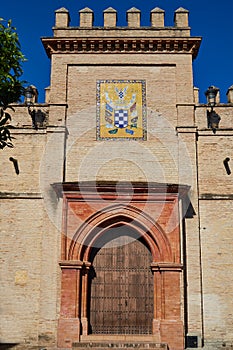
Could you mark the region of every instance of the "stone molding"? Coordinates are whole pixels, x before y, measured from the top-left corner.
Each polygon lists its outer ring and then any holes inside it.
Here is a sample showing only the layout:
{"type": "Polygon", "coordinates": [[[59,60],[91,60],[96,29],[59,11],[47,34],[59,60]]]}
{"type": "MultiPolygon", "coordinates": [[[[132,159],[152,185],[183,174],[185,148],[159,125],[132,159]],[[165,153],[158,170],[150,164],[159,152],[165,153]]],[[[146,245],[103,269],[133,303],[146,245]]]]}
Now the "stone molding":
{"type": "Polygon", "coordinates": [[[154,262],[151,264],[151,268],[153,272],[171,271],[175,271],[180,272],[183,270],[183,264],[178,263],[160,262],[154,262]]]}
{"type": "Polygon", "coordinates": [[[33,193],[31,192],[0,192],[0,198],[3,199],[42,199],[44,198],[42,194],[38,192],[33,193]]]}
{"type": "Polygon", "coordinates": [[[108,199],[112,200],[117,198],[123,201],[125,200],[128,201],[127,194],[133,190],[133,198],[137,198],[138,201],[148,201],[161,200],[161,198],[166,201],[172,201],[177,198],[184,198],[187,194],[190,189],[190,186],[181,184],[174,184],[146,182],[121,182],[120,184],[114,181],[110,182],[91,182],[86,181],[84,182],[73,182],[55,183],[51,185],[56,192],[57,196],[62,198],[62,197],[65,192],[65,197],[69,200],[81,198],[85,195],[88,200],[95,200],[98,193],[97,200],[101,195],[101,198],[108,199]]]}
{"type": "Polygon", "coordinates": [[[192,54],[193,58],[196,58],[200,46],[201,40],[200,38],[164,38],[123,38],[90,38],[57,38],[42,38],[42,41],[49,58],[53,54],[75,53],[73,54],[84,53],[118,53],[154,53],[183,54],[185,53],[192,54]]]}

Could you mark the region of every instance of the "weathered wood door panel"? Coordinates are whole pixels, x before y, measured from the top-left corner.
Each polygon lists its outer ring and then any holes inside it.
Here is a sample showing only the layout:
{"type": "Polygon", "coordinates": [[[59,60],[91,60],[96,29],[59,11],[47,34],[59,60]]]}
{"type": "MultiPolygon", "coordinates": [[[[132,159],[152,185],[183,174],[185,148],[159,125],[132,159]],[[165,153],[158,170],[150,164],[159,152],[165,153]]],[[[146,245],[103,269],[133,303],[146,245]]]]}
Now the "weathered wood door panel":
{"type": "Polygon", "coordinates": [[[152,333],[153,308],[153,277],[150,269],[151,255],[146,246],[138,240],[128,236],[121,235],[118,239],[114,239],[103,246],[97,253],[93,262],[93,269],[90,280],[90,332],[97,334],[148,334],[152,333]]]}

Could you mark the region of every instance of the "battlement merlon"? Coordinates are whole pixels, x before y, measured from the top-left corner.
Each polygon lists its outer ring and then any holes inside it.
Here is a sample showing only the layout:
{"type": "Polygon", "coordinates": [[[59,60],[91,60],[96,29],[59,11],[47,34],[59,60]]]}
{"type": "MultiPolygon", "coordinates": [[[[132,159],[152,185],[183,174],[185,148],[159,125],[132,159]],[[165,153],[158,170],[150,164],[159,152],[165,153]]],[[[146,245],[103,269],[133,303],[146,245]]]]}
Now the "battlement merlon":
{"type": "Polygon", "coordinates": [[[189,17],[189,11],[183,8],[178,8],[174,13],[174,27],[165,27],[164,24],[165,11],[157,7],[150,11],[150,27],[141,27],[141,12],[138,8],[133,7],[126,12],[127,27],[121,27],[117,26],[117,12],[114,8],[110,7],[103,11],[103,27],[94,27],[94,11],[87,7],[79,11],[79,26],[70,27],[70,18],[69,11],[64,7],[55,11],[55,25],[53,28],[54,36],[58,37],[74,36],[72,32],[90,30],[94,31],[99,30],[114,29],[118,31],[132,30],[136,29],[138,30],[142,29],[147,30],[152,29],[157,31],[161,31],[161,36],[171,36],[170,32],[176,32],[171,35],[174,36],[190,36],[189,17]]]}
{"type": "Polygon", "coordinates": [[[117,26],[117,12],[114,8],[110,7],[103,11],[103,27],[97,27],[93,26],[94,20],[94,11],[87,7],[79,11],[79,18],[80,16],[79,27],[70,26],[70,17],[69,12],[65,7],[55,11],[55,25],[53,28],[54,37],[42,37],[41,39],[49,58],[54,53],[114,53],[130,53],[134,52],[141,53],[191,53],[194,59],[197,56],[201,41],[201,37],[191,37],[188,19],[189,11],[182,8],[177,9],[174,14],[174,27],[164,27],[164,10],[157,7],[150,11],[150,18],[151,26],[143,27],[140,25],[141,15],[141,11],[134,7],[128,10],[126,14],[127,22],[128,26],[124,27],[117,26]]]}

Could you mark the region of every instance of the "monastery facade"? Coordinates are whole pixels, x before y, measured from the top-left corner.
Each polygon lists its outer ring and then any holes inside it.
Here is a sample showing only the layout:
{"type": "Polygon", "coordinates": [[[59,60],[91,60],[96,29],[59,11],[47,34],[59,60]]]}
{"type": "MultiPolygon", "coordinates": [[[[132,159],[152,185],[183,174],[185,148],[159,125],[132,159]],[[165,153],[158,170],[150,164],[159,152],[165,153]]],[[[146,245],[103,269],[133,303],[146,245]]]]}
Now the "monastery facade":
{"type": "Polygon", "coordinates": [[[233,348],[233,247],[232,243],[233,201],[233,126],[233,85],[227,90],[228,103],[221,103],[219,90],[213,86],[209,89],[217,95],[213,104],[210,99],[204,104],[199,103],[198,88],[193,86],[193,61],[198,55],[201,39],[190,35],[189,12],[181,7],[174,12],[174,27],[164,27],[164,11],[157,7],[150,12],[151,25],[145,28],[140,25],[140,10],[133,8],[127,11],[127,27],[117,27],[117,11],[110,7],[103,12],[104,22],[102,27],[94,27],[94,12],[87,7],[79,12],[79,27],[70,26],[70,16],[66,8],[56,10],[52,37],[42,37],[42,43],[51,62],[51,80],[46,92],[46,103],[37,103],[36,87],[31,87],[34,99],[16,105],[12,120],[12,132],[14,147],[2,150],[1,194],[2,234],[1,325],[0,348],[25,350],[44,349],[50,350],[126,348],[130,347],[178,350],[193,348],[209,350],[233,348]]]}

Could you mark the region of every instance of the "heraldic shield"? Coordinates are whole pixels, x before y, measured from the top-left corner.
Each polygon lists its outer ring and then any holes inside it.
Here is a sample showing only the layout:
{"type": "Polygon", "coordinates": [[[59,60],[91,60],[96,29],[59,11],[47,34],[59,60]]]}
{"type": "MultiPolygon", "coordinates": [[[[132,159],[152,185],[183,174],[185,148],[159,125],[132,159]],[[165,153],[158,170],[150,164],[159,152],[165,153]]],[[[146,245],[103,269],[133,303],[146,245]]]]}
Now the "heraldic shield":
{"type": "Polygon", "coordinates": [[[97,80],[97,117],[96,132],[97,140],[124,139],[137,139],[146,140],[146,94],[145,81],[139,80],[97,80]]]}
{"type": "Polygon", "coordinates": [[[128,110],[124,109],[114,110],[114,125],[119,128],[124,128],[128,126],[128,110]]]}

